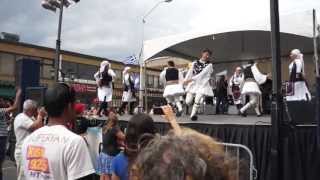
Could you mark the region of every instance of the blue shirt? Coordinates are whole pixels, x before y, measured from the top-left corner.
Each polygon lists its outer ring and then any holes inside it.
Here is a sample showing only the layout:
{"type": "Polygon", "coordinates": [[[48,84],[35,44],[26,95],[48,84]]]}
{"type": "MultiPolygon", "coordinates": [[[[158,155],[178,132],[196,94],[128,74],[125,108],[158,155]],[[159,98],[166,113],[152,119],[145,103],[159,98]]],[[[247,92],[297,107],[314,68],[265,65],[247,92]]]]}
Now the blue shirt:
{"type": "Polygon", "coordinates": [[[123,152],[120,152],[112,161],[112,172],[120,178],[120,180],[128,180],[128,159],[123,152]]]}

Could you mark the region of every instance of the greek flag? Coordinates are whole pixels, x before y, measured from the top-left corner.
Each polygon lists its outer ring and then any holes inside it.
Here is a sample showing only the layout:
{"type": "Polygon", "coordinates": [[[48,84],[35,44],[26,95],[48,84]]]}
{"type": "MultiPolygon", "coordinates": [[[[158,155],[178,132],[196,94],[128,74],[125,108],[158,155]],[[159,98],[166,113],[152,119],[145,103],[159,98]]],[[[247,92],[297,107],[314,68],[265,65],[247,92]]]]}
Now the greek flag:
{"type": "Polygon", "coordinates": [[[135,55],[133,55],[128,57],[124,60],[124,64],[127,65],[138,65],[139,64],[139,60],[137,59],[135,55]]]}

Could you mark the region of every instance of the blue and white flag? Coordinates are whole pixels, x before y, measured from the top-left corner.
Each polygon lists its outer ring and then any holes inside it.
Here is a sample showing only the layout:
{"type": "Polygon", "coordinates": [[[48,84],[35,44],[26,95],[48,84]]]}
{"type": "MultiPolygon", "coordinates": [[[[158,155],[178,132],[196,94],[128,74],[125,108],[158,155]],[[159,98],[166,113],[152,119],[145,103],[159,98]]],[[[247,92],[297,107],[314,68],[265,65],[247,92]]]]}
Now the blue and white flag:
{"type": "Polygon", "coordinates": [[[134,55],[127,57],[124,61],[123,63],[126,65],[138,65],[139,64],[139,60],[137,59],[135,55],[134,55]]]}

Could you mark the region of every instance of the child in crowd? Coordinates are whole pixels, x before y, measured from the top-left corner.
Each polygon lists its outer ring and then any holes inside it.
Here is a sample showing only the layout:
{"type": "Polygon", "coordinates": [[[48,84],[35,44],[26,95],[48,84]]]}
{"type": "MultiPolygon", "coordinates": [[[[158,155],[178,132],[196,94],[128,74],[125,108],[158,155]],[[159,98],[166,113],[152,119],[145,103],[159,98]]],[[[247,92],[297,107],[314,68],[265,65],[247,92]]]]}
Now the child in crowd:
{"type": "Polygon", "coordinates": [[[118,118],[116,113],[112,110],[110,110],[108,116],[108,121],[103,127],[103,131],[102,129],[103,136],[102,151],[99,156],[97,160],[97,168],[96,170],[99,175],[100,173],[100,180],[111,180],[112,171],[111,170],[111,164],[114,157],[120,153],[121,149],[120,147],[123,146],[125,137],[123,133],[120,129],[118,125],[118,118]]]}
{"type": "Polygon", "coordinates": [[[149,116],[145,114],[137,114],[132,117],[129,122],[126,130],[125,143],[125,151],[119,154],[113,159],[112,164],[112,180],[128,180],[129,175],[128,171],[136,158],[141,147],[154,137],[155,132],[155,128],[153,119],[149,116]]]}

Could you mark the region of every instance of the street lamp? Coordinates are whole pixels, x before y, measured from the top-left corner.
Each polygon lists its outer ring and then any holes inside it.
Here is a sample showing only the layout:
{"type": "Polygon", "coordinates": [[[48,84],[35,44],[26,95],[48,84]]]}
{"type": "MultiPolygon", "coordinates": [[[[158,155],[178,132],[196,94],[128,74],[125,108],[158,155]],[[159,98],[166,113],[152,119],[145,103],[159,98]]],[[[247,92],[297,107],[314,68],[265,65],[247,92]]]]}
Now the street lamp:
{"type": "Polygon", "coordinates": [[[58,9],[60,10],[59,15],[58,31],[56,43],[56,51],[54,64],[55,72],[55,81],[58,82],[59,80],[59,68],[60,58],[61,40],[61,28],[62,24],[63,12],[64,7],[68,7],[73,3],[71,2],[77,3],[81,0],[42,0],[41,4],[43,8],[44,8],[51,11],[56,12],[57,8],[58,9]]]}
{"type": "Polygon", "coordinates": [[[169,3],[173,1],[171,0],[162,0],[157,3],[143,16],[142,23],[143,27],[142,34],[142,44],[139,56],[140,72],[140,80],[139,97],[139,111],[142,112],[143,112],[143,93],[145,90],[145,78],[144,70],[145,64],[143,56],[144,50],[144,33],[145,29],[146,19],[160,4],[165,3],[169,3]]]}

